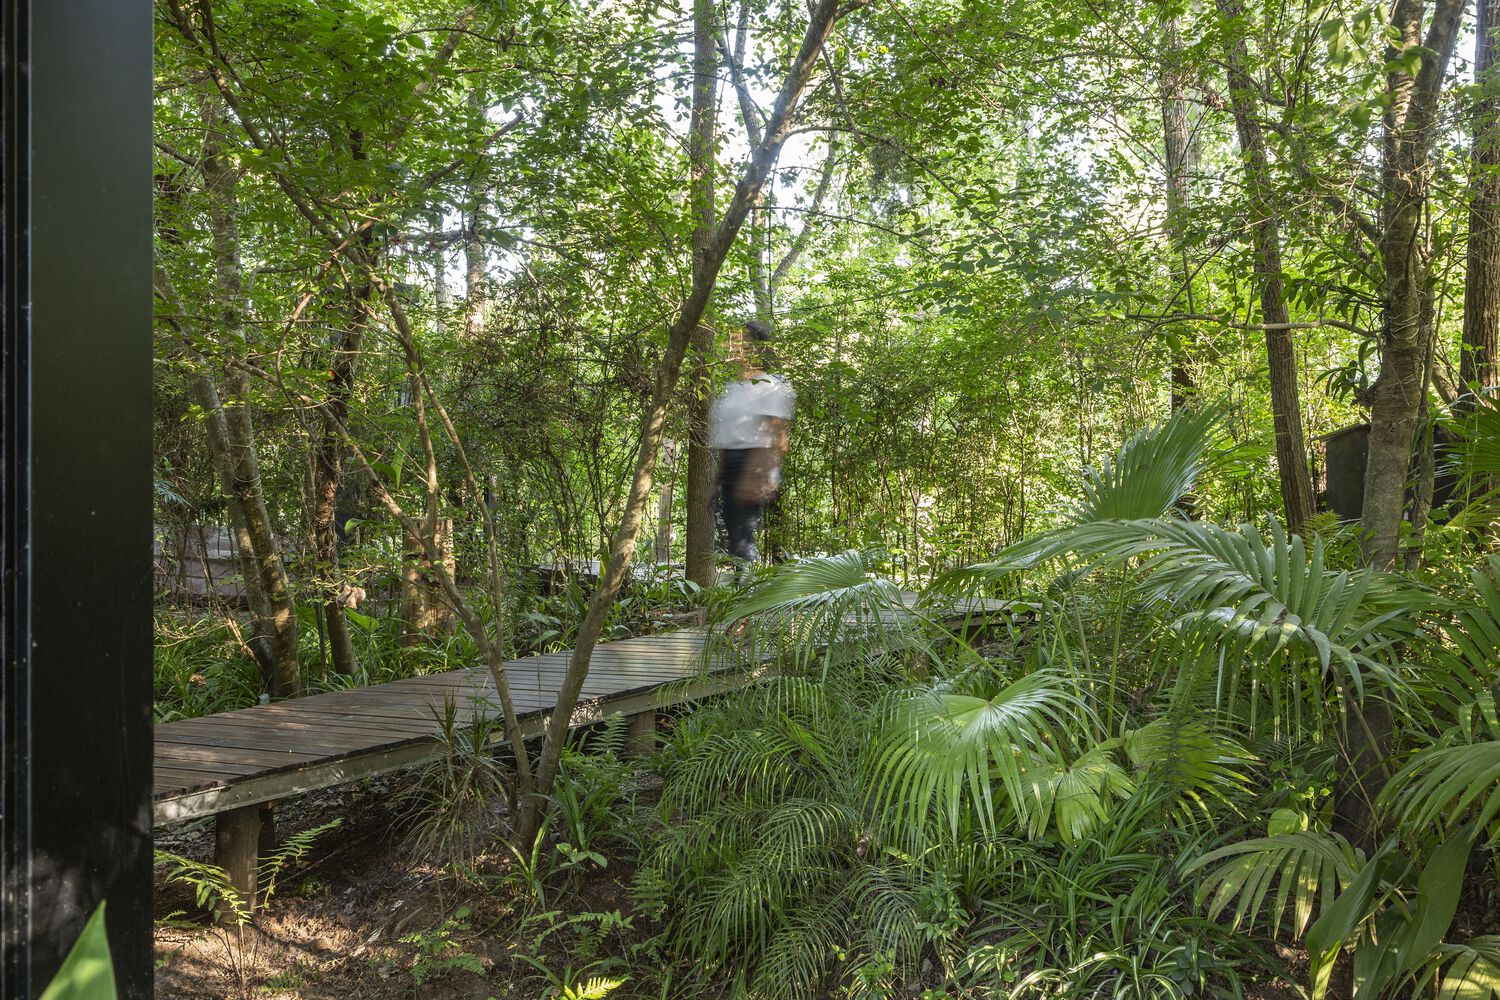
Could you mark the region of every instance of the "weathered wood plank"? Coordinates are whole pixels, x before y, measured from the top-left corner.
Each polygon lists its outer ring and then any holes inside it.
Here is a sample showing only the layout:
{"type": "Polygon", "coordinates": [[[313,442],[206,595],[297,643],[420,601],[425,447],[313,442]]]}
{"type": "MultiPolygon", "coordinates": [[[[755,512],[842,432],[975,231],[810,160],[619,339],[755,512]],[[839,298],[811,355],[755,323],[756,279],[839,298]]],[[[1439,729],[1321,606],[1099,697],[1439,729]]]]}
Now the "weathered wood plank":
{"type": "Polygon", "coordinates": [[[378,736],[408,731],[414,736],[430,732],[431,726],[421,724],[403,725],[396,727],[348,721],[322,716],[289,712],[250,718],[229,718],[221,716],[210,716],[168,724],[157,728],[157,735],[180,735],[185,739],[217,732],[240,730],[259,733],[286,731],[290,732],[313,731],[340,737],[378,736]]]}
{"type": "Polygon", "coordinates": [[[392,741],[375,734],[352,738],[339,738],[307,732],[293,732],[285,729],[245,730],[232,730],[226,727],[218,732],[191,736],[177,734],[157,735],[156,744],[228,748],[271,751],[287,750],[305,754],[311,753],[326,757],[362,750],[392,741]]]}
{"type": "Polygon", "coordinates": [[[238,766],[271,768],[313,762],[325,758],[327,754],[316,752],[299,752],[291,749],[275,750],[227,747],[198,744],[192,745],[159,741],[154,748],[155,757],[164,761],[189,762],[215,767],[238,766]]]}

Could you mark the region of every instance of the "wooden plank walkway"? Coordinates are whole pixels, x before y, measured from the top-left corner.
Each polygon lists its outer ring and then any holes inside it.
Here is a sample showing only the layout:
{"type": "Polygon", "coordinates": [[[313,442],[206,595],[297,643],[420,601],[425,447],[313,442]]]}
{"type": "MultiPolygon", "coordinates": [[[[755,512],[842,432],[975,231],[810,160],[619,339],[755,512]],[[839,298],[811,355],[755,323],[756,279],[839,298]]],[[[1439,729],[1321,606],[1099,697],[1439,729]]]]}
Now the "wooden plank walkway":
{"type": "MultiPolygon", "coordinates": [[[[447,700],[453,700],[460,724],[477,715],[499,718],[499,707],[493,679],[486,667],[474,667],[349,690],[320,694],[160,725],[155,730],[154,814],[158,826],[298,794],[421,763],[433,756],[447,700]]],[[[722,655],[711,671],[705,661],[706,631],[694,628],[598,645],[571,725],[580,727],[614,714],[634,715],[731,689],[753,674],[744,664],[722,655]]],[[[562,652],[525,657],[505,664],[512,697],[528,736],[543,732],[570,654],[562,652]]]]}
{"type": "MultiPolygon", "coordinates": [[[[157,825],[222,813],[422,763],[434,757],[446,702],[452,699],[461,724],[477,714],[499,717],[498,700],[488,668],[475,667],[344,691],[327,693],[159,725],[155,731],[154,819],[157,825]]],[[[617,713],[639,716],[741,686],[769,665],[752,662],[716,643],[716,662],[707,664],[707,632],[698,628],[603,643],[596,648],[571,727],[586,725],[617,713]]],[[[506,664],[511,694],[528,736],[543,732],[570,654],[562,652],[525,657],[506,664]]],[[[969,602],[944,614],[944,618],[988,618],[1005,609],[1002,601],[969,602]]]]}

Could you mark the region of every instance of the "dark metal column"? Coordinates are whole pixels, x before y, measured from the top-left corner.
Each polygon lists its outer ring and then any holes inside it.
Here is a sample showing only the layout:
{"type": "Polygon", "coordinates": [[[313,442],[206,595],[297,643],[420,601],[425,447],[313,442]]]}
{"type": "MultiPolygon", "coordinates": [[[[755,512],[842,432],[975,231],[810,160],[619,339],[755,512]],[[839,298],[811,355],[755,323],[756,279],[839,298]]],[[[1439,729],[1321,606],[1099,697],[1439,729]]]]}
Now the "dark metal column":
{"type": "Polygon", "coordinates": [[[0,361],[4,398],[0,429],[0,571],[4,619],[0,629],[0,859],[2,866],[0,997],[34,997],[43,989],[99,900],[107,900],[107,923],[122,995],[147,998],[151,989],[151,319],[151,4],[125,0],[0,0],[0,124],[3,128],[0,180],[4,209],[0,264],[3,304],[0,361]]]}

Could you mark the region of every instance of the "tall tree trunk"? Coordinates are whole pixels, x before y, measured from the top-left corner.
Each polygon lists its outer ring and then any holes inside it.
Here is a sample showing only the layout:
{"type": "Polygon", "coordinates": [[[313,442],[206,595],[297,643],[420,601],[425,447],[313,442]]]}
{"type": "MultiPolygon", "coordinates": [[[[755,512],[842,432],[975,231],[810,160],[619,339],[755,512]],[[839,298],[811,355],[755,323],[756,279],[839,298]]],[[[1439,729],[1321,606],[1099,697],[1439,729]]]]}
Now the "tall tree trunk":
{"type": "MultiPolygon", "coordinates": [[[[1431,346],[1422,226],[1428,194],[1431,134],[1442,82],[1467,0],[1437,0],[1424,42],[1422,35],[1423,0],[1396,0],[1392,10],[1393,43],[1387,50],[1388,73],[1382,168],[1381,253],[1384,271],[1380,374],[1371,390],[1371,423],[1362,518],[1365,563],[1381,570],[1396,569],[1411,460],[1428,379],[1427,360],[1431,346]],[[1420,44],[1427,49],[1414,76],[1400,65],[1400,57],[1420,44]]],[[[1382,699],[1369,697],[1350,705],[1352,719],[1345,736],[1345,766],[1338,777],[1335,808],[1340,827],[1355,844],[1370,851],[1379,840],[1380,821],[1373,804],[1380,785],[1389,778],[1390,709],[1382,699]]]]}
{"type": "MultiPolygon", "coordinates": [[[[810,10],[808,26],[798,51],[791,62],[764,131],[762,142],[752,150],[750,159],[693,277],[691,288],[668,332],[668,347],[657,367],[650,404],[644,413],[638,437],[637,460],[630,489],[604,572],[581,625],[548,725],[536,773],[536,790],[543,795],[550,793],[578,697],[589,670],[593,650],[633,558],[669,408],[692,331],[699,325],[724,261],[752,205],[758,201],[765,181],[791,131],[794,113],[811,76],[815,64],[838,15],[838,0],[819,0],[810,10]]],[[[539,819],[538,802],[532,801],[522,824],[523,832],[534,832],[539,819]]]]}
{"type": "Polygon", "coordinates": [[[1364,557],[1368,564],[1385,570],[1394,567],[1398,555],[1408,473],[1416,434],[1421,398],[1425,391],[1426,327],[1423,321],[1423,285],[1428,278],[1423,265],[1421,225],[1429,191],[1431,134],[1441,87],[1466,0],[1437,0],[1424,43],[1421,36],[1422,0],[1397,0],[1392,13],[1392,25],[1401,44],[1388,50],[1387,94],[1391,102],[1385,117],[1382,181],[1382,258],[1384,274],[1380,375],[1371,389],[1371,428],[1362,520],[1365,532],[1364,557]],[[1400,66],[1400,56],[1421,43],[1428,50],[1415,77],[1400,66]]]}
{"type": "MultiPolygon", "coordinates": [[[[336,519],[338,495],[343,479],[343,445],[338,428],[346,423],[353,393],[357,367],[369,321],[371,286],[366,282],[348,290],[347,319],[333,346],[326,402],[318,421],[319,427],[311,461],[312,485],[308,516],[312,540],[326,587],[322,608],[326,622],[333,669],[339,674],[352,675],[359,669],[347,617],[346,588],[340,574],[336,519]]],[[[374,252],[367,232],[361,241],[366,258],[374,252]]]]}
{"type": "MultiPolygon", "coordinates": [[[[1281,492],[1288,530],[1300,533],[1316,508],[1303,427],[1296,355],[1284,296],[1278,214],[1274,208],[1269,163],[1263,133],[1260,126],[1258,92],[1247,68],[1248,58],[1243,36],[1233,36],[1227,43],[1227,74],[1233,114],[1243,159],[1252,219],[1252,232],[1269,371],[1273,422],[1281,492]]],[[[1226,22],[1234,23],[1242,16],[1238,0],[1218,0],[1219,11],[1226,22]]]]}
{"type": "MultiPolygon", "coordinates": [[[[1500,337],[1500,95],[1485,95],[1476,103],[1472,127],[1469,226],[1460,369],[1461,382],[1469,389],[1482,389],[1496,384],[1500,337]]],[[[1478,0],[1475,75],[1477,85],[1493,84],[1496,76],[1496,48],[1493,33],[1500,28],[1500,0],[1478,0]]]]}
{"type": "MultiPolygon", "coordinates": [[[[714,583],[714,519],[712,503],[716,473],[716,457],[708,439],[712,391],[710,364],[714,340],[713,329],[700,321],[691,338],[691,371],[688,384],[688,437],[685,548],[685,576],[704,588],[714,583]]],[[[717,57],[715,53],[715,4],[710,0],[694,0],[694,53],[689,145],[691,198],[695,224],[691,244],[693,274],[700,272],[713,237],[714,208],[717,57]]]]}
{"type": "MultiPolygon", "coordinates": [[[[224,483],[225,491],[236,498],[254,562],[256,583],[262,595],[265,618],[253,629],[268,640],[273,668],[272,692],[280,698],[300,694],[301,682],[298,646],[299,629],[289,581],[266,506],[255,448],[248,375],[236,368],[228,374],[225,397],[220,400],[231,481],[224,483]]],[[[244,320],[245,299],[237,227],[237,170],[223,158],[217,101],[206,98],[202,103],[206,130],[200,167],[208,197],[209,221],[214,249],[215,290],[226,338],[239,350],[249,349],[244,320]]]]}
{"type": "MultiPolygon", "coordinates": [[[[465,335],[471,339],[479,337],[485,328],[487,303],[485,250],[481,232],[486,196],[486,186],[481,175],[477,173],[470,176],[466,186],[466,206],[464,244],[465,282],[465,335]]],[[[481,94],[476,88],[469,96],[470,107],[482,115],[484,111],[481,94]]]]}
{"type": "MultiPolygon", "coordinates": [[[[1187,254],[1187,216],[1191,206],[1191,172],[1195,165],[1194,145],[1189,128],[1186,93],[1190,80],[1184,68],[1179,22],[1175,14],[1162,17],[1163,61],[1160,77],[1160,99],[1163,127],[1166,185],[1166,231],[1174,275],[1179,285],[1177,294],[1186,298],[1186,312],[1193,313],[1192,280],[1187,254]]],[[[1185,328],[1179,334],[1180,342],[1173,347],[1172,358],[1170,408],[1175,412],[1196,396],[1197,388],[1186,343],[1188,333],[1185,328]]]]}

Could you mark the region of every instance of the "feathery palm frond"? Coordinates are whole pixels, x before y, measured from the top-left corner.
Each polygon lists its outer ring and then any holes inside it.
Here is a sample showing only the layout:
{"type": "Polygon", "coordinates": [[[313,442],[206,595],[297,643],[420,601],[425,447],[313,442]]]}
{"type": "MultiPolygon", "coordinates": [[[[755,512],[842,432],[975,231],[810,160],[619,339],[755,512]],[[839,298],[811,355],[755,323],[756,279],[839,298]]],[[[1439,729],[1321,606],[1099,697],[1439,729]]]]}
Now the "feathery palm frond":
{"type": "Polygon", "coordinates": [[[1031,755],[1050,755],[1059,741],[1056,732],[1069,729],[1069,722],[1087,709],[1069,680],[1051,671],[1037,671],[1011,684],[990,698],[953,693],[937,687],[915,693],[897,705],[876,759],[877,811],[892,821],[900,839],[917,846],[924,842],[928,818],[934,814],[955,834],[970,814],[986,832],[995,830],[996,816],[1004,802],[997,800],[991,777],[997,778],[1013,809],[1024,822],[1036,805],[1033,789],[1024,776],[1031,755]]]}
{"type": "MultiPolygon", "coordinates": [[[[1476,712],[1488,704],[1492,716],[1494,701],[1491,692],[1500,675],[1500,581],[1500,556],[1491,556],[1471,572],[1472,600],[1454,604],[1451,615],[1437,627],[1442,641],[1423,645],[1429,661],[1417,680],[1423,702],[1463,730],[1471,730],[1476,712]]],[[[1500,738],[1500,732],[1491,724],[1492,735],[1500,738]]]]}
{"type": "Polygon", "coordinates": [[[1337,834],[1314,831],[1299,831],[1237,842],[1200,856],[1183,868],[1184,877],[1221,863],[1204,877],[1199,894],[1200,902],[1206,902],[1209,916],[1214,919],[1234,904],[1234,926],[1252,928],[1269,899],[1270,930],[1274,938],[1279,932],[1289,904],[1292,909],[1291,931],[1295,938],[1306,932],[1316,905],[1325,912],[1338,893],[1350,884],[1365,862],[1362,856],[1337,834]],[[1277,890],[1273,898],[1270,894],[1274,886],[1277,890]]]}
{"type": "Polygon", "coordinates": [[[1453,526],[1479,530],[1495,518],[1500,500],[1500,401],[1487,397],[1476,401],[1474,405],[1456,413],[1446,422],[1458,441],[1447,448],[1449,469],[1458,476],[1457,492],[1464,502],[1454,513],[1453,526]]]}
{"type": "Polygon", "coordinates": [[[1489,1000],[1500,997],[1500,936],[1482,936],[1470,940],[1463,944],[1442,944],[1437,947],[1427,964],[1424,978],[1430,982],[1441,975],[1435,1000],[1489,1000]]]}
{"type": "MultiPolygon", "coordinates": [[[[1186,656],[1193,647],[1214,660],[1215,702],[1255,725],[1260,709],[1256,699],[1295,697],[1312,703],[1311,721],[1321,725],[1321,689],[1297,676],[1270,676],[1285,664],[1316,664],[1323,675],[1334,675],[1341,696],[1364,697],[1367,677],[1374,677],[1385,690],[1401,695],[1407,685],[1394,666],[1396,643],[1420,634],[1419,612],[1437,605],[1436,597],[1406,579],[1368,569],[1356,572],[1327,568],[1322,540],[1315,538],[1310,549],[1300,536],[1288,535],[1273,521],[1268,534],[1246,524],[1235,531],[1204,522],[1159,518],[1080,524],[1057,532],[1065,549],[1090,566],[1133,566],[1150,597],[1179,613],[1172,623],[1186,656]]],[[[974,572],[989,573],[989,567],[971,567],[974,572]]],[[[1273,703],[1278,714],[1288,707],[1273,703]]]]}
{"type": "Polygon", "coordinates": [[[1500,814],[1500,739],[1470,744],[1440,745],[1417,753],[1382,791],[1380,801],[1386,810],[1398,816],[1405,825],[1418,830],[1434,828],[1451,830],[1468,821],[1471,809],[1477,810],[1477,827],[1484,829],[1500,814]]]}

